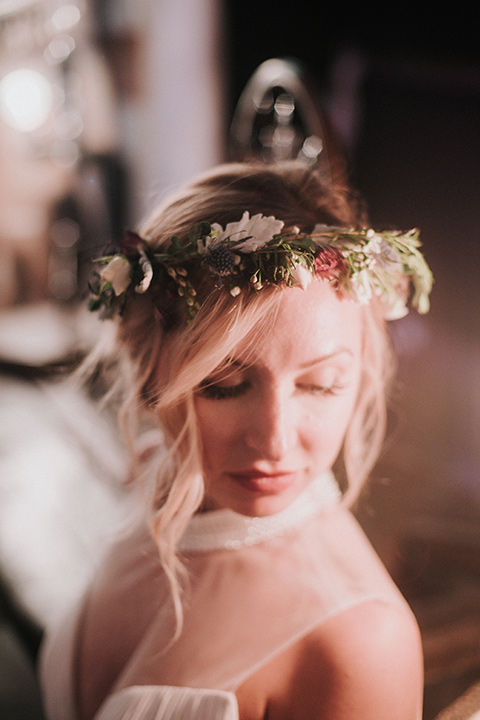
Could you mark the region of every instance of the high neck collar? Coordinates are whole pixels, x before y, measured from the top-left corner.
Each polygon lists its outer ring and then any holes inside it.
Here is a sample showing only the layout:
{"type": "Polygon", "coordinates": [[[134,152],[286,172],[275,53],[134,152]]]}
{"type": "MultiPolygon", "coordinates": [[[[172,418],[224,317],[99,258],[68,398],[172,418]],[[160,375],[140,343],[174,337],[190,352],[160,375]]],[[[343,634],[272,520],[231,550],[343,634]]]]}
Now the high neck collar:
{"type": "Polygon", "coordinates": [[[263,517],[250,517],[239,514],[229,509],[221,509],[193,515],[179,544],[180,552],[203,552],[222,549],[235,550],[255,545],[280,535],[292,528],[299,527],[306,519],[323,510],[330,509],[340,501],[341,493],[332,472],[327,471],[312,481],[309,485],[288,507],[276,514],[263,517]]]}

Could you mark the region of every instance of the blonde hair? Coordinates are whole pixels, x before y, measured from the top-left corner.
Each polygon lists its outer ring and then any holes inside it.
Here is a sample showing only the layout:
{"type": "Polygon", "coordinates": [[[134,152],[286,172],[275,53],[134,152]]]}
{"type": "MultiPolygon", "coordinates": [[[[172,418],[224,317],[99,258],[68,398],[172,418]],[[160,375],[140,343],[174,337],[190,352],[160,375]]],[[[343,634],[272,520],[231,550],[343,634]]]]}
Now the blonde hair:
{"type": "MultiPolygon", "coordinates": [[[[176,551],[178,543],[192,514],[200,507],[204,492],[201,462],[201,450],[194,409],[194,394],[200,383],[226,361],[240,342],[246,342],[260,331],[267,331],[285,288],[274,286],[233,298],[228,293],[218,292],[202,277],[209,276],[204,270],[195,281],[201,299],[201,308],[192,322],[187,325],[181,300],[173,301],[168,324],[148,299],[140,296],[128,304],[118,323],[117,343],[128,363],[128,395],[122,416],[126,431],[135,436],[143,412],[156,420],[163,432],[166,452],[154,474],[151,496],[151,525],[165,570],[172,586],[177,617],[182,618],[178,578],[181,568],[176,551]]],[[[278,165],[230,164],[221,166],[195,180],[174,197],[157,209],[138,230],[153,248],[160,248],[173,234],[182,237],[199,221],[216,222],[223,225],[240,219],[244,211],[273,215],[284,222],[286,227],[298,226],[302,232],[310,232],[317,223],[358,227],[365,225],[362,209],[347,187],[324,186],[316,173],[296,163],[289,162],[278,165]]],[[[339,463],[346,478],[345,500],[350,503],[356,498],[377,459],[384,437],[386,422],[386,395],[392,363],[389,341],[379,303],[374,302],[363,308],[362,376],[356,406],[346,433],[339,463]]]]}

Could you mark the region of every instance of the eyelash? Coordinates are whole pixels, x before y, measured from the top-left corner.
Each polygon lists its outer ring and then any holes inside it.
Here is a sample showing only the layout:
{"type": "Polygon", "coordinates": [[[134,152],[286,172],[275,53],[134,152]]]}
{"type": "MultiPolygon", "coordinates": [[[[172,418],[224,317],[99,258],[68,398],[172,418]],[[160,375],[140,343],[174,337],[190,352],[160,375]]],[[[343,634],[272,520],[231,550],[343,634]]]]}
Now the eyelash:
{"type": "MultiPolygon", "coordinates": [[[[250,388],[250,384],[247,380],[238,384],[229,386],[224,386],[212,384],[208,384],[201,386],[199,391],[201,395],[209,399],[216,400],[231,399],[239,397],[250,388]]],[[[330,396],[335,395],[342,387],[335,385],[326,387],[313,385],[307,386],[300,386],[301,389],[313,395],[330,396]]]]}
{"type": "Polygon", "coordinates": [[[342,388],[338,385],[324,386],[309,385],[307,386],[302,386],[302,389],[306,390],[306,391],[315,395],[321,395],[325,396],[334,395],[342,388]]]}
{"type": "Polygon", "coordinates": [[[238,397],[244,393],[249,388],[250,384],[248,381],[244,381],[235,385],[225,386],[210,384],[206,384],[200,387],[200,394],[210,399],[217,400],[230,399],[238,397]]]}

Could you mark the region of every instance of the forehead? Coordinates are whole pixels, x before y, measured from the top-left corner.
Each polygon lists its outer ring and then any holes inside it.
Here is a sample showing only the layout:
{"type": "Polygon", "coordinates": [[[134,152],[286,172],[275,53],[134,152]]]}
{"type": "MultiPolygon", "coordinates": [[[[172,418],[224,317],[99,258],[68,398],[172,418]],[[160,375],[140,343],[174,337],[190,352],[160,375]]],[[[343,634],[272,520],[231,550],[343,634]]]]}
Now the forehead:
{"type": "Polygon", "coordinates": [[[325,281],[318,280],[311,283],[305,290],[298,287],[286,289],[282,292],[277,311],[270,319],[267,326],[253,332],[237,349],[236,355],[240,361],[248,356],[250,362],[261,362],[271,365],[301,365],[318,358],[325,357],[344,351],[355,357],[360,357],[362,333],[362,308],[356,303],[338,293],[325,281]]]}

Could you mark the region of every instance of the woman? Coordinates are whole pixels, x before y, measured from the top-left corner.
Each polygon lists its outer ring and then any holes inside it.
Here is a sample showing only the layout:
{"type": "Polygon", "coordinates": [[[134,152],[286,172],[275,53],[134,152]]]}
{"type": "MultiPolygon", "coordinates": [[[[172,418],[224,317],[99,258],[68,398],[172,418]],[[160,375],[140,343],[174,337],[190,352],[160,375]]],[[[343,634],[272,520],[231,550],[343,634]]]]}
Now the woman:
{"type": "Polygon", "coordinates": [[[366,228],[354,202],[343,188],[324,187],[316,174],[293,162],[275,166],[225,165],[196,180],[150,217],[138,234],[128,233],[118,254],[104,259],[90,308],[115,316],[117,327],[117,359],[128,360],[124,423],[131,431],[153,421],[164,437],[156,448],[136,453],[136,477],[150,501],[150,511],[113,545],[78,611],[47,643],[42,664],[48,718],[109,720],[115,718],[283,720],[416,719],[421,718],[422,666],[419,632],[411,613],[348,510],[377,457],[385,425],[385,399],[391,364],[384,318],[404,315],[410,278],[415,285],[414,305],[426,312],[432,277],[418,249],[417,234],[374,233],[366,228]],[[343,500],[331,468],[343,482],[343,500]]]}

